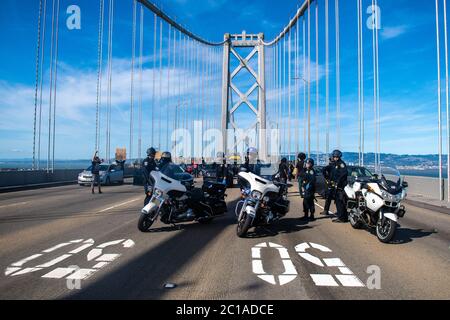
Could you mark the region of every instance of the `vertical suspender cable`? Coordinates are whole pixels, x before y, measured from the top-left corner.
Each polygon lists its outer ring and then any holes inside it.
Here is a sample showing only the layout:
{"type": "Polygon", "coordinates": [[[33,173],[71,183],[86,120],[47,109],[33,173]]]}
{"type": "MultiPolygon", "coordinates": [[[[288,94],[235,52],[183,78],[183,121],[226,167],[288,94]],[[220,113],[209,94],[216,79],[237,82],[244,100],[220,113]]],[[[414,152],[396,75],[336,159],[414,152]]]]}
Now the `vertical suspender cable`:
{"type": "Polygon", "coordinates": [[[45,63],[45,49],[46,19],[46,14],[47,0],[44,0],[43,11],[42,39],[41,48],[41,61],[40,68],[39,101],[39,109],[38,126],[38,130],[37,163],[37,169],[40,170],[41,154],[41,139],[42,117],[43,91],[43,71],[45,63]]]}
{"type": "Polygon", "coordinates": [[[143,78],[142,80],[143,66],[143,53],[144,31],[144,10],[141,4],[140,9],[140,33],[139,44],[139,101],[138,128],[138,155],[139,163],[141,162],[142,154],[142,86],[143,78]]]}
{"type": "Polygon", "coordinates": [[[166,119],[166,150],[169,150],[170,146],[169,145],[169,124],[170,96],[170,82],[171,70],[170,66],[171,62],[171,28],[172,28],[170,24],[168,26],[168,38],[167,59],[167,73],[166,104],[166,110],[167,112],[165,113],[166,119]]]}
{"type": "Polygon", "coordinates": [[[156,123],[155,114],[155,109],[156,105],[155,101],[156,97],[156,64],[157,58],[156,60],[157,46],[157,16],[158,15],[154,14],[154,23],[153,44],[153,57],[152,78],[152,101],[151,122],[151,143],[154,148],[156,142],[155,135],[155,121],[156,123]]]}
{"type": "Polygon", "coordinates": [[[336,109],[337,115],[336,119],[337,129],[337,146],[340,150],[341,146],[341,141],[340,116],[341,118],[340,111],[340,31],[339,24],[340,26],[339,15],[339,0],[335,0],[335,22],[336,28],[335,26],[336,32],[336,109]]]}
{"type": "Polygon", "coordinates": [[[57,85],[58,66],[58,62],[59,32],[59,16],[60,0],[57,0],[56,22],[55,41],[55,73],[54,80],[53,103],[53,136],[52,159],[52,173],[54,172],[55,166],[55,152],[56,130],[56,119],[57,85]]]}
{"type": "Polygon", "coordinates": [[[36,168],[36,138],[37,116],[38,97],[39,81],[40,57],[41,33],[41,29],[42,9],[43,11],[42,4],[42,0],[40,0],[39,3],[38,25],[37,30],[37,34],[36,57],[35,81],[34,113],[33,134],[33,150],[32,169],[35,170],[36,168]]]}
{"type": "Polygon", "coordinates": [[[133,135],[134,127],[133,129],[134,115],[134,78],[135,60],[136,38],[136,26],[137,4],[136,0],[133,0],[133,6],[132,29],[132,43],[131,66],[131,73],[130,108],[130,115],[129,148],[129,156],[131,161],[133,155],[133,135]]]}
{"type": "Polygon", "coordinates": [[[288,158],[290,161],[291,151],[291,99],[291,77],[292,79],[291,72],[291,36],[292,32],[290,31],[289,30],[288,41],[288,150],[287,148],[288,154],[288,158]]]}
{"type": "Polygon", "coordinates": [[[161,108],[162,98],[162,56],[163,36],[163,22],[164,21],[160,20],[160,37],[159,42],[160,40],[159,47],[159,91],[158,102],[159,106],[158,111],[158,141],[158,149],[161,149],[161,129],[162,131],[161,124],[161,116],[162,112],[161,108]]]}
{"type": "Polygon", "coordinates": [[[113,37],[114,15],[114,0],[110,0],[109,7],[109,28],[108,51],[108,97],[107,120],[107,139],[106,137],[107,143],[107,161],[109,161],[111,152],[110,148],[111,146],[111,120],[112,98],[112,70],[113,60],[112,62],[113,56],[113,37]]]}
{"type": "Polygon", "coordinates": [[[304,144],[303,149],[305,153],[307,149],[307,141],[306,143],[307,135],[307,121],[306,123],[307,115],[306,111],[307,107],[307,84],[305,79],[306,75],[306,19],[304,16],[303,21],[303,71],[302,80],[306,83],[303,83],[303,115],[303,139],[304,144]]]}
{"type": "Polygon", "coordinates": [[[315,25],[316,47],[316,136],[317,150],[316,148],[317,156],[317,165],[321,164],[320,163],[320,154],[319,156],[320,148],[320,133],[319,110],[319,56],[319,12],[318,1],[316,1],[315,16],[315,25]]]}
{"type": "Polygon", "coordinates": [[[308,0],[308,77],[307,81],[308,89],[308,107],[307,105],[308,113],[308,158],[312,157],[311,156],[311,16],[310,1],[312,0],[308,0]]]}
{"type": "Polygon", "coordinates": [[[363,28],[363,9],[362,0],[358,0],[360,1],[360,28],[361,32],[360,33],[360,71],[361,81],[360,85],[361,93],[361,165],[364,166],[365,148],[365,106],[364,99],[365,101],[364,94],[364,50],[363,33],[364,35],[363,28]]]}
{"type": "Polygon", "coordinates": [[[326,95],[325,93],[326,99],[326,153],[329,154],[330,150],[330,128],[329,105],[329,0],[325,0],[325,51],[326,59],[325,57],[326,89],[326,95]]]}
{"type": "Polygon", "coordinates": [[[446,139],[447,147],[447,201],[450,202],[450,164],[450,131],[449,98],[449,73],[448,50],[448,40],[447,17],[447,11],[446,0],[443,0],[444,21],[445,53],[445,63],[446,85],[446,117],[447,135],[446,139]]]}
{"type": "Polygon", "coordinates": [[[376,71],[377,77],[376,75],[377,86],[376,84],[377,92],[376,91],[377,99],[377,135],[378,133],[377,140],[378,165],[381,170],[381,124],[380,111],[381,107],[380,102],[380,92],[379,59],[379,44],[378,31],[380,27],[379,25],[380,21],[378,3],[377,5],[377,0],[375,0],[376,14],[376,22],[375,35],[376,43],[376,71]]]}
{"type": "Polygon", "coordinates": [[[358,165],[362,166],[361,165],[361,42],[360,44],[361,36],[361,27],[360,22],[361,22],[360,18],[361,12],[361,1],[357,0],[357,18],[358,40],[358,45],[357,49],[358,53],[357,52],[358,62],[358,126],[359,124],[358,130],[359,134],[358,145],[358,165]]]}
{"type": "Polygon", "coordinates": [[[300,96],[299,91],[300,86],[299,63],[299,25],[300,25],[299,21],[297,21],[296,30],[296,45],[295,54],[296,56],[295,61],[295,65],[296,91],[296,117],[295,115],[296,123],[296,130],[295,134],[296,140],[296,152],[299,152],[300,148],[300,134],[299,129],[300,125],[299,106],[300,102],[299,101],[300,96]]]}
{"type": "Polygon", "coordinates": [[[50,167],[51,142],[51,130],[52,102],[53,94],[52,96],[53,88],[53,68],[54,64],[53,55],[55,26],[55,12],[56,0],[53,0],[52,5],[52,31],[51,36],[50,59],[50,79],[49,96],[49,100],[48,123],[48,137],[47,160],[47,165],[46,170],[48,174],[50,167]]]}
{"type": "Polygon", "coordinates": [[[100,11],[99,15],[98,38],[98,51],[97,74],[97,88],[96,92],[97,96],[96,103],[96,122],[95,143],[95,151],[99,151],[100,135],[100,114],[102,91],[102,81],[103,59],[103,36],[104,14],[104,0],[99,0],[100,11]]]}
{"type": "Polygon", "coordinates": [[[436,33],[437,55],[437,59],[438,81],[438,131],[439,131],[438,135],[439,143],[438,141],[439,149],[439,182],[440,200],[444,199],[443,191],[442,170],[442,134],[441,111],[441,80],[440,57],[440,42],[439,19],[439,1],[437,0],[435,1],[436,7],[436,33]]]}

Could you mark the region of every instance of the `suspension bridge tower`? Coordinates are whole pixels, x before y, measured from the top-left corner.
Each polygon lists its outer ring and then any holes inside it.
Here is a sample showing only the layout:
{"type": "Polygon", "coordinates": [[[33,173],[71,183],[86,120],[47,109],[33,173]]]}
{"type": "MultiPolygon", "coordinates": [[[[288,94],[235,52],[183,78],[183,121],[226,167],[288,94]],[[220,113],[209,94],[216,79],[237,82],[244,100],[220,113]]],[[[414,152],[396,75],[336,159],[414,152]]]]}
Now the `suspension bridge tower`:
{"type": "Polygon", "coordinates": [[[238,127],[234,115],[237,110],[245,105],[249,107],[254,117],[251,125],[246,131],[256,130],[257,141],[254,147],[258,147],[259,157],[264,162],[267,158],[266,112],[265,60],[264,49],[264,34],[247,34],[244,32],[241,34],[224,34],[223,68],[222,91],[222,103],[221,126],[223,139],[224,153],[233,152],[237,144],[244,141],[237,141],[238,137],[234,136],[234,140],[232,145],[230,140],[231,132],[245,129],[238,127]],[[235,82],[234,80],[238,73],[245,68],[251,75],[254,83],[249,90],[244,93],[239,87],[239,83],[235,82]],[[232,72],[230,62],[232,56],[238,59],[239,64],[232,72]],[[251,52],[244,58],[239,52],[240,48],[250,48],[251,52]],[[250,97],[257,89],[257,101],[256,106],[252,102],[250,97]],[[234,93],[238,97],[238,101],[232,105],[231,95],[234,93]],[[255,70],[250,63],[257,58],[257,70],[255,70]]]}

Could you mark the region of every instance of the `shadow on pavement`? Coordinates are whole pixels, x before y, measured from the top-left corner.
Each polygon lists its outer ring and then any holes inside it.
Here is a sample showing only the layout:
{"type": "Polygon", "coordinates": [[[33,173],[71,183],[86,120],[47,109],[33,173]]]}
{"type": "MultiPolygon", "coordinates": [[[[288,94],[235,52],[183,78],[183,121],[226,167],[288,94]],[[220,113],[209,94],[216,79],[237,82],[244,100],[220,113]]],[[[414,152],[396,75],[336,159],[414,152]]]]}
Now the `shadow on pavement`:
{"type": "Polygon", "coordinates": [[[311,229],[312,227],[307,225],[310,223],[307,221],[303,221],[298,218],[286,218],[282,219],[278,222],[268,226],[260,227],[255,228],[253,232],[248,232],[246,238],[258,238],[271,237],[276,236],[280,234],[287,234],[291,233],[298,232],[305,229],[311,229]]]}
{"type": "Polygon", "coordinates": [[[403,244],[408,243],[414,241],[414,239],[424,238],[437,233],[436,231],[426,231],[422,229],[412,229],[400,227],[397,230],[393,240],[390,242],[393,244],[403,244]]]}
{"type": "MultiPolygon", "coordinates": [[[[214,220],[209,225],[202,225],[198,223],[186,224],[180,232],[173,233],[170,238],[140,253],[136,256],[100,277],[90,284],[78,291],[70,294],[66,299],[160,299],[168,290],[163,288],[165,282],[170,282],[170,278],[185,266],[195,260],[197,255],[208,247],[210,242],[218,238],[227,227],[236,222],[233,210],[237,200],[228,203],[228,213],[224,216],[214,220]]],[[[152,242],[153,233],[146,233],[149,243],[152,242]]]]}

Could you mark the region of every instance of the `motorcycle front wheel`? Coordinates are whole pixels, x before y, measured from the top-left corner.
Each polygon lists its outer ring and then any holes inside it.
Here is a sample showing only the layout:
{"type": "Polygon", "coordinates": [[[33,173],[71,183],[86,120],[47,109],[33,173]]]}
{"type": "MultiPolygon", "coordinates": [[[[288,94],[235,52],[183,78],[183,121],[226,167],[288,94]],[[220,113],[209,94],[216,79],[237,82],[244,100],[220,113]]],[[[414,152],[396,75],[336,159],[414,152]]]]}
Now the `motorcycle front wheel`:
{"type": "Polygon", "coordinates": [[[351,213],[349,215],[349,221],[351,225],[354,229],[361,229],[363,225],[361,221],[357,218],[355,214],[351,213]]]}
{"type": "Polygon", "coordinates": [[[138,223],[138,229],[142,232],[146,232],[149,230],[153,223],[154,222],[148,214],[141,214],[138,223]]]}
{"type": "Polygon", "coordinates": [[[247,214],[248,213],[243,213],[241,218],[238,222],[237,229],[237,236],[241,238],[244,238],[249,229],[250,229],[252,221],[252,217],[247,214]]]}
{"type": "Polygon", "coordinates": [[[395,234],[397,224],[396,222],[389,219],[384,219],[384,223],[381,221],[378,222],[376,228],[376,233],[379,240],[383,243],[389,243],[393,238],[395,234]]]}

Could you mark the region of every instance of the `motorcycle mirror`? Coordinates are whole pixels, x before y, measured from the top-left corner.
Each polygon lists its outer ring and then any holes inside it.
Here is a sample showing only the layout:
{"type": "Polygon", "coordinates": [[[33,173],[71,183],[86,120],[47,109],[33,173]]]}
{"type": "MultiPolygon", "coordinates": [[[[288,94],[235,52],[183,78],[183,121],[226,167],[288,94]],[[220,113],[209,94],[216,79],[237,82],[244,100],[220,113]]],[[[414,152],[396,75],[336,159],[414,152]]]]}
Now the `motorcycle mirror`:
{"type": "Polygon", "coordinates": [[[402,184],[403,189],[404,188],[408,188],[409,184],[408,186],[408,182],[404,181],[402,184]]]}

